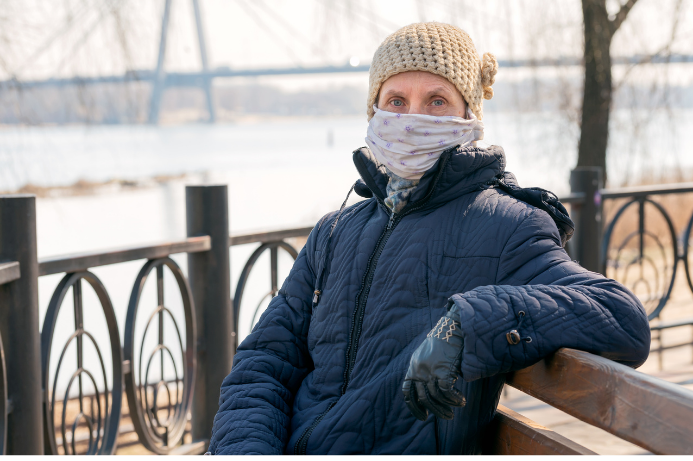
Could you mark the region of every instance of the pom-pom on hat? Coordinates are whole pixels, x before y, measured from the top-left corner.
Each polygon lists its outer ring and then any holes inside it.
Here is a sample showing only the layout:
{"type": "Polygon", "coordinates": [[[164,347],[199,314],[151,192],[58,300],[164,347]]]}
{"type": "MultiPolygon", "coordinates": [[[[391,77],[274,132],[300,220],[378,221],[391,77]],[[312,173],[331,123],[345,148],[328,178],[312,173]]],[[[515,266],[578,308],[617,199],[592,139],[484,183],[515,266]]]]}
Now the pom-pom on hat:
{"type": "Polygon", "coordinates": [[[480,121],[483,117],[483,99],[491,99],[493,95],[493,85],[498,66],[495,56],[486,52],[481,60],[472,41],[466,32],[454,26],[442,23],[429,22],[409,25],[402,28],[387,37],[375,52],[370,68],[367,112],[369,121],[374,115],[373,105],[377,103],[378,94],[383,83],[390,77],[399,73],[410,71],[424,71],[439,75],[450,81],[460,92],[474,114],[480,121]]]}

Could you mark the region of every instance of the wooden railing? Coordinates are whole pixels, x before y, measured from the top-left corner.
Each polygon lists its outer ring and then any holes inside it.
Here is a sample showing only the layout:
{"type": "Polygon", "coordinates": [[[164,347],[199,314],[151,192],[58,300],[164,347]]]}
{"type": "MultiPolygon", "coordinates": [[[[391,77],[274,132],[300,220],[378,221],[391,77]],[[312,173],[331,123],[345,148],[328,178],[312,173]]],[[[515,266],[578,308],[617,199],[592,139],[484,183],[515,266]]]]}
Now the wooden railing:
{"type": "MultiPolygon", "coordinates": [[[[579,419],[656,454],[693,454],[693,391],[685,388],[639,372],[610,360],[584,352],[565,348],[530,367],[508,375],[507,384],[579,419]]],[[[595,454],[589,450],[503,407],[499,407],[493,429],[488,436],[487,451],[494,454],[595,454]]]]}

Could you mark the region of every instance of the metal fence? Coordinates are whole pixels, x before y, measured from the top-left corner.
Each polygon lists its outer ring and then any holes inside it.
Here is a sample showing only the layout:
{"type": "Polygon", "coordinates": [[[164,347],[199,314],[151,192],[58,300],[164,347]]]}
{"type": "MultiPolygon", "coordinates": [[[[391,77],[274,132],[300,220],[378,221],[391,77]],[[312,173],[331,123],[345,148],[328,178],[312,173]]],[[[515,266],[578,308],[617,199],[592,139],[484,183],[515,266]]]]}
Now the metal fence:
{"type": "MultiPolygon", "coordinates": [[[[278,263],[280,250],[295,259],[299,252],[286,239],[307,236],[312,228],[229,236],[227,186],[192,186],[186,188],[187,239],[181,241],[40,259],[36,256],[36,217],[34,196],[21,195],[0,197],[0,416],[0,453],[23,454],[112,454],[124,432],[136,433],[135,440],[156,454],[204,453],[217,407],[219,386],[231,367],[237,343],[241,302],[259,258],[267,251],[270,257],[270,291],[258,294],[251,316],[252,324],[280,286],[278,263]],[[141,260],[145,261],[131,289],[125,325],[118,324],[108,291],[91,268],[141,260]],[[83,292],[86,283],[96,294],[107,329],[109,351],[102,351],[84,318],[83,292]],[[254,243],[258,245],[245,264],[232,297],[229,246],[254,243]],[[55,290],[42,323],[38,313],[38,277],[52,274],[65,274],[55,290]],[[164,271],[171,273],[183,305],[183,317],[175,319],[164,298],[164,271]],[[67,341],[56,343],[56,320],[64,304],[72,306],[73,327],[67,341]],[[155,281],[157,303],[151,310],[139,302],[148,279],[155,281]],[[63,370],[70,345],[76,350],[75,369],[63,370]],[[170,255],[187,254],[188,278],[170,255]],[[57,379],[62,371],[70,378],[66,389],[58,393],[57,379]],[[98,360],[84,361],[84,347],[94,347],[98,360]],[[173,378],[165,376],[163,362],[172,364],[173,378]],[[145,337],[153,338],[152,348],[145,348],[145,337]],[[57,361],[51,362],[51,352],[60,351],[57,361]],[[138,318],[145,326],[142,331],[135,328],[138,318]],[[179,369],[173,355],[181,357],[179,369]]],[[[600,271],[628,284],[643,299],[651,319],[658,318],[667,304],[681,264],[692,291],[689,259],[693,214],[677,235],[671,214],[682,210],[669,210],[652,197],[693,192],[693,184],[603,191],[598,169],[576,169],[571,178],[572,194],[564,198],[578,227],[567,251],[590,270],[600,271]],[[625,200],[607,223],[602,221],[605,201],[625,200]],[[649,209],[664,223],[663,231],[652,228],[649,209]],[[629,226],[627,215],[636,210],[637,226],[629,226]],[[620,224],[628,227],[625,233],[616,232],[620,224]]]]}
{"type": "Polygon", "coordinates": [[[0,453],[23,454],[113,454],[122,435],[134,431],[138,442],[156,454],[191,454],[205,452],[217,404],[219,385],[231,367],[237,341],[236,329],[241,299],[256,262],[265,250],[270,252],[271,291],[265,295],[261,304],[278,292],[278,250],[286,251],[295,259],[297,252],[285,239],[308,235],[310,228],[229,236],[227,186],[203,186],[186,188],[187,238],[181,241],[37,259],[35,201],[34,196],[0,196],[0,262],[0,284],[0,416],[0,453]],[[132,287],[124,325],[119,325],[108,291],[92,268],[141,260],[145,261],[132,287]],[[108,350],[103,350],[84,316],[83,288],[87,284],[96,295],[107,330],[108,350]],[[245,266],[232,300],[231,293],[229,246],[260,243],[245,266]],[[64,273],[54,292],[42,323],[38,315],[38,277],[64,273]],[[171,273],[183,305],[183,319],[176,319],[164,298],[164,270],[171,273]],[[57,316],[71,306],[74,324],[66,342],[57,341],[57,316]],[[146,281],[155,281],[157,302],[151,310],[140,303],[146,281]],[[170,255],[183,253],[188,256],[188,278],[170,255]],[[97,360],[84,361],[84,350],[88,346],[94,349],[97,360]],[[74,369],[65,370],[68,354],[75,349],[74,369]],[[68,376],[68,385],[58,393],[58,376],[68,376]],[[164,363],[174,370],[172,380],[164,376],[164,363]],[[155,337],[154,347],[145,348],[145,339],[155,337]],[[182,357],[182,367],[177,367],[174,354],[182,357]],[[138,319],[146,325],[140,330],[135,329],[138,319]],[[163,322],[170,322],[173,328],[166,330],[163,322]],[[131,424],[120,424],[125,417],[131,424]],[[123,342],[119,332],[124,328],[123,342]]]}
{"type": "Polygon", "coordinates": [[[623,200],[605,229],[601,245],[601,268],[604,273],[620,281],[639,294],[651,320],[659,317],[669,300],[681,265],[689,288],[693,293],[693,284],[689,259],[693,254],[690,250],[693,225],[693,196],[688,209],[669,209],[663,204],[656,201],[656,197],[693,193],[693,183],[639,188],[628,188],[601,192],[601,200],[623,200]],[[614,232],[627,217],[629,213],[634,214],[637,222],[636,226],[631,227],[619,239],[614,232]],[[676,229],[673,216],[686,218],[682,229],[676,229]]]}
{"type": "Polygon", "coordinates": [[[574,192],[560,200],[569,206],[571,216],[576,224],[576,233],[567,248],[568,253],[584,267],[590,270],[601,273],[622,283],[637,295],[642,302],[650,320],[659,320],[664,308],[669,302],[678,277],[684,277],[688,287],[693,295],[693,268],[691,264],[693,240],[693,194],[693,183],[686,183],[615,189],[603,189],[600,169],[595,168],[577,168],[571,174],[571,186],[574,192]],[[683,204],[666,203],[668,198],[686,199],[683,204]],[[674,222],[680,222],[679,230],[674,222]]]}

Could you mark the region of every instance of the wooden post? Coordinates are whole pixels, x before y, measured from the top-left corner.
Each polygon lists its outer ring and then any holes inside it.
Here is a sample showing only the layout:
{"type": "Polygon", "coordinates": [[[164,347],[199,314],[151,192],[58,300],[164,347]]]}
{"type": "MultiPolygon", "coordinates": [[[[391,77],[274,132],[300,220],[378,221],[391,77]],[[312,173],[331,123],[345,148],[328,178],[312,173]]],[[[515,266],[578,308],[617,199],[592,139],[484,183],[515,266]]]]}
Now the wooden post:
{"type": "Polygon", "coordinates": [[[214,417],[217,411],[220,388],[223,380],[230,372],[235,351],[235,328],[231,300],[230,286],[229,221],[227,185],[220,186],[186,186],[186,201],[187,233],[188,237],[206,235],[211,236],[211,251],[188,254],[188,276],[195,305],[198,348],[196,381],[193,401],[192,434],[193,440],[210,439],[214,417]]]}
{"type": "Polygon", "coordinates": [[[580,265],[591,271],[602,272],[606,269],[601,267],[600,259],[601,235],[601,197],[598,192],[603,186],[602,171],[601,167],[577,167],[571,173],[570,179],[571,191],[575,193],[585,193],[585,200],[581,205],[575,204],[573,216],[576,220],[575,243],[575,256],[580,265]]]}
{"type": "Polygon", "coordinates": [[[7,455],[44,455],[42,409],[43,405],[38,303],[38,269],[36,231],[36,211],[35,196],[31,195],[0,196],[0,262],[19,261],[20,278],[0,286],[0,333],[4,342],[9,400],[11,409],[8,419],[7,455]]]}

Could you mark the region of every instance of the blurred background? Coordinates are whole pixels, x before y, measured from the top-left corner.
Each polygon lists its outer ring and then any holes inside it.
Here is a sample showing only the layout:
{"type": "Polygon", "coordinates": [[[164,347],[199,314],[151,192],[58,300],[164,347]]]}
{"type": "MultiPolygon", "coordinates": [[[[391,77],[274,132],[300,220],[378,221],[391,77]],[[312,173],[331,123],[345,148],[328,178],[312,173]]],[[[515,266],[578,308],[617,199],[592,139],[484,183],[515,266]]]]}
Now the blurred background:
{"type": "MultiPolygon", "coordinates": [[[[314,0],[186,0],[137,2],[130,0],[0,0],[0,192],[33,192],[40,197],[39,251],[42,255],[67,252],[109,242],[114,244],[181,236],[181,183],[229,183],[232,231],[310,224],[339,204],[357,174],[351,163],[351,151],[364,144],[368,64],[379,43],[399,27],[417,21],[443,21],[459,26],[471,35],[480,53],[491,51],[500,62],[493,100],[485,102],[486,142],[505,147],[509,166],[523,186],[541,186],[562,195],[568,192],[568,173],[577,163],[584,87],[582,4],[577,0],[546,3],[538,0],[473,2],[461,0],[410,1],[314,0]]],[[[693,155],[686,150],[693,140],[693,12],[687,0],[640,0],[614,33],[611,48],[613,90],[606,156],[608,187],[680,180],[693,174],[693,155]]],[[[613,20],[622,5],[615,0],[605,2],[613,20]]]]}
{"type": "MultiPolygon", "coordinates": [[[[484,102],[485,141],[505,148],[508,166],[523,187],[540,186],[561,195],[570,193],[569,172],[577,166],[605,166],[607,188],[693,181],[693,6],[691,0],[563,0],[549,2],[538,0],[177,0],[0,0],[0,193],[34,193],[37,197],[38,254],[42,257],[185,237],[185,184],[228,184],[231,234],[314,225],[320,217],[338,207],[358,175],[351,161],[351,151],[364,145],[369,62],[378,45],[396,29],[414,22],[439,21],[457,25],[471,35],[479,53],[493,52],[500,63],[492,100],[484,102]]],[[[130,290],[141,264],[134,262],[93,269],[107,286],[120,324],[124,325],[130,290]]],[[[231,249],[232,288],[255,246],[242,244],[231,249]]],[[[42,319],[61,274],[39,279],[39,307],[42,319]]],[[[242,310],[239,329],[241,339],[247,334],[257,311],[242,310]]],[[[248,281],[248,287],[264,293],[267,275],[248,281]]],[[[280,251],[280,283],[293,260],[280,251]]],[[[154,284],[150,283],[146,298],[156,306],[154,284]]],[[[63,320],[67,337],[74,319],[68,315],[63,320]]],[[[185,254],[173,257],[185,270],[185,254]]],[[[180,304],[175,288],[168,299],[180,304]]],[[[92,292],[84,303],[98,303],[92,292]]],[[[267,253],[257,264],[270,264],[267,253]]]]}

